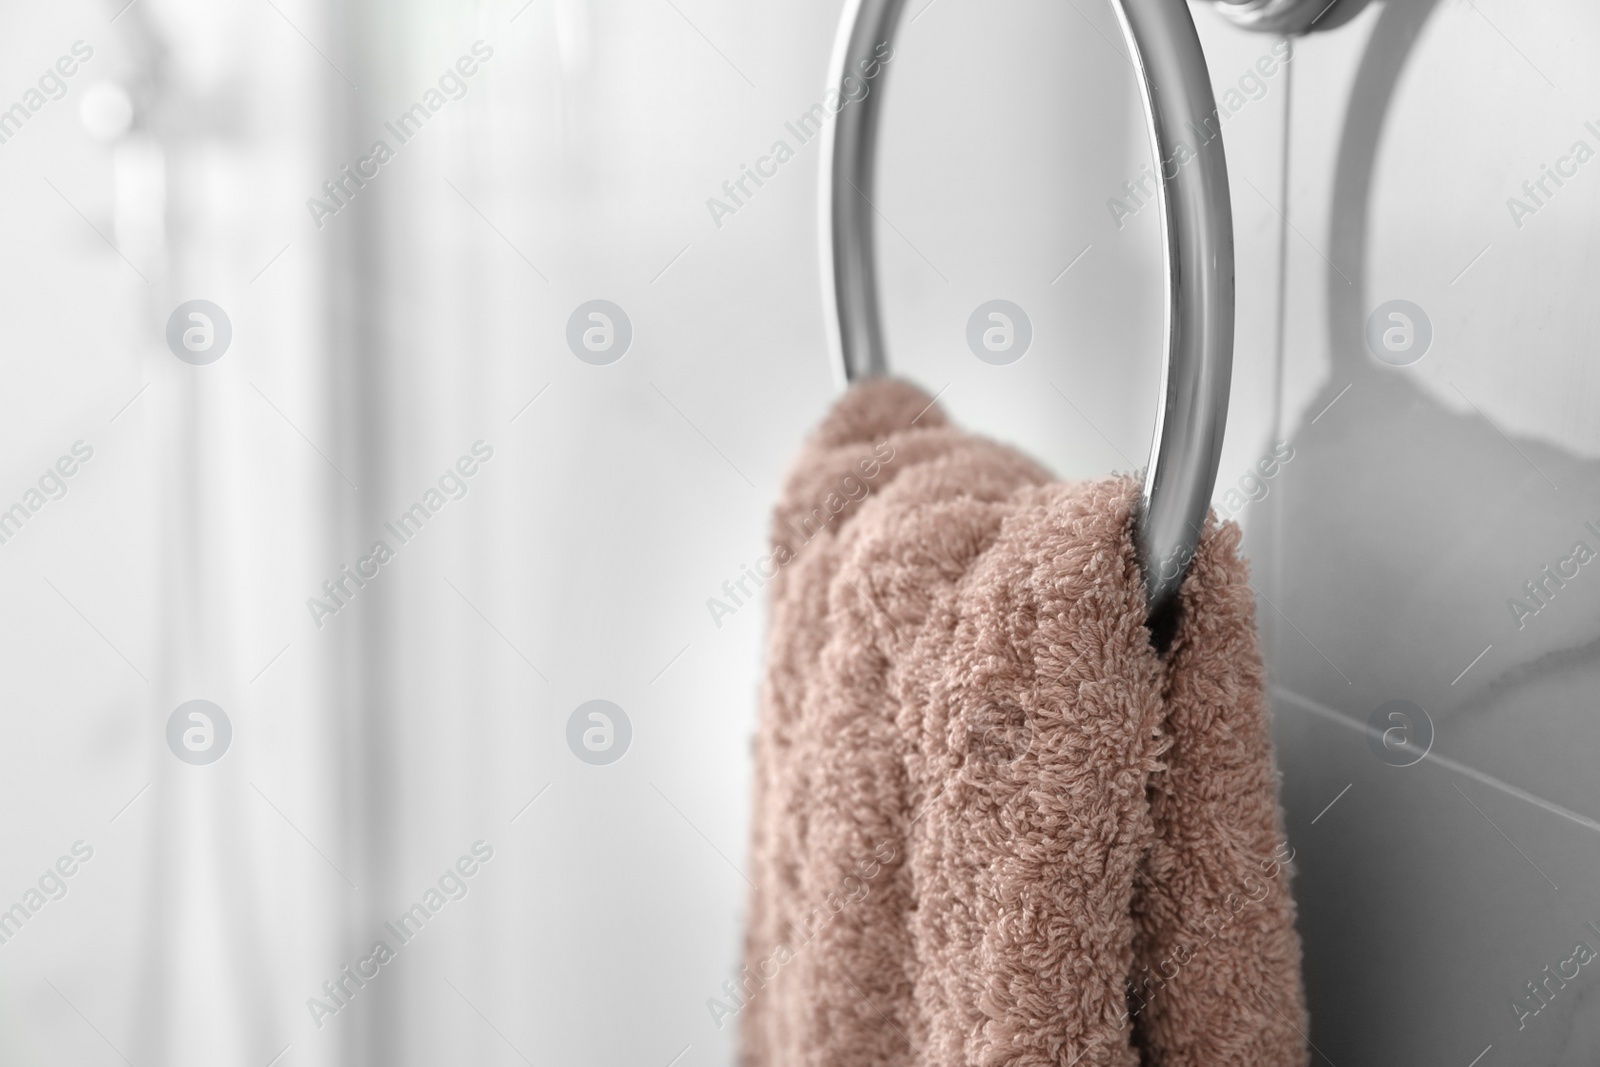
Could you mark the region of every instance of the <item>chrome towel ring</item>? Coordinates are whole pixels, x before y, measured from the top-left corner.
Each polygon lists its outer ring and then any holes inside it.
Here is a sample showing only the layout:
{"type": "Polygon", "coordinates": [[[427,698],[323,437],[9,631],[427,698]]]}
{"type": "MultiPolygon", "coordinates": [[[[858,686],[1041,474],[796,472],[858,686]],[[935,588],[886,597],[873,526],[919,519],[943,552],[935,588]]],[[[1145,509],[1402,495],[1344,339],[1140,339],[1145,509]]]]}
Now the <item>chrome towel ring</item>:
{"type": "MultiPolygon", "coordinates": [[[[1113,0],[1138,74],[1151,142],[1160,164],[1158,191],[1167,279],[1165,360],[1162,389],[1149,461],[1144,478],[1137,540],[1146,588],[1149,624],[1163,648],[1176,622],[1176,596],[1194,553],[1214,488],[1229,401],[1234,323],[1234,256],[1230,197],[1218,115],[1201,45],[1185,0],[1113,0]]],[[[819,226],[825,310],[840,384],[887,372],[888,366],[879,311],[871,205],[876,137],[882,88],[839,111],[823,148],[819,226]]],[[[840,90],[847,72],[867,69],[876,48],[892,41],[905,0],[846,0],[830,71],[830,87],[840,90]]],[[[1223,0],[1250,7],[1255,0],[1223,0]]]]}

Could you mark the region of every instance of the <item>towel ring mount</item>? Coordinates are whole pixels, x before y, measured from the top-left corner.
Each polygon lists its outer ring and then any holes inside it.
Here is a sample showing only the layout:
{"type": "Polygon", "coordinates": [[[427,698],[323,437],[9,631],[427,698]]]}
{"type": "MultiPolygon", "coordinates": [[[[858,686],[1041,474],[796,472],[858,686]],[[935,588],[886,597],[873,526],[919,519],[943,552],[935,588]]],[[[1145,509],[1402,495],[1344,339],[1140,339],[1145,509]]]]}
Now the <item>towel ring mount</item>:
{"type": "MultiPolygon", "coordinates": [[[[1229,400],[1234,322],[1234,250],[1227,171],[1213,91],[1198,35],[1184,0],[1113,0],[1137,73],[1150,142],[1159,160],[1157,193],[1167,282],[1165,357],[1155,430],[1143,484],[1137,539],[1146,590],[1149,623],[1158,647],[1165,647],[1176,624],[1177,593],[1194,554],[1216,480],[1229,400]]],[[[843,383],[888,372],[878,300],[871,200],[882,92],[867,94],[839,112],[823,145],[819,226],[825,309],[836,368],[843,383]]],[[[846,0],[832,59],[829,85],[841,91],[846,72],[867,69],[877,47],[892,42],[905,0],[846,0]]],[[[1215,0],[1220,11],[1237,24],[1272,32],[1301,32],[1332,5],[1326,0],[1215,0]]]]}

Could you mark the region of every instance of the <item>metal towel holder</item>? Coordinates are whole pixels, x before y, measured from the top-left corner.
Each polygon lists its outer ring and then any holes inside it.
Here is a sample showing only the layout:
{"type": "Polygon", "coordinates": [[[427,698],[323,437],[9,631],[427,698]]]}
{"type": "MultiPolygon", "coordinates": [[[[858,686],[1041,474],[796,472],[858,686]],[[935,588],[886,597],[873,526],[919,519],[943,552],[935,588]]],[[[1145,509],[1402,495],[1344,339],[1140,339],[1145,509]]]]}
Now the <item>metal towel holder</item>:
{"type": "MultiPolygon", "coordinates": [[[[1158,646],[1164,648],[1176,623],[1177,593],[1193,557],[1215,483],[1229,402],[1234,324],[1234,258],[1230,195],[1218,115],[1201,44],[1185,0],[1113,0],[1139,79],[1151,144],[1160,162],[1158,192],[1167,280],[1165,362],[1154,436],[1144,478],[1137,539],[1147,596],[1147,617],[1158,646]]],[[[875,143],[882,96],[881,88],[840,109],[823,144],[819,227],[825,311],[841,384],[888,371],[878,304],[872,214],[875,143]]],[[[830,69],[830,86],[843,93],[845,73],[867,69],[878,45],[892,42],[905,0],[846,0],[830,69]]],[[[1301,32],[1331,5],[1327,0],[1219,0],[1219,10],[1241,25],[1272,31],[1301,32]]]]}

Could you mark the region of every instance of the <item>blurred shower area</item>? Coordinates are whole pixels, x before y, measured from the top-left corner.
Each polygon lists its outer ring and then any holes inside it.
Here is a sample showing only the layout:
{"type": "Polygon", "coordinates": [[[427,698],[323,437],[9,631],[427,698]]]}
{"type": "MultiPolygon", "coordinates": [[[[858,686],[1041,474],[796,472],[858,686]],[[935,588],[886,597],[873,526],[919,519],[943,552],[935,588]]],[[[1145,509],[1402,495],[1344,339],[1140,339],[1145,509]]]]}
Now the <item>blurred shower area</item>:
{"type": "MultiPolygon", "coordinates": [[[[569,1064],[711,1067],[736,1061],[737,1019],[707,1008],[739,970],[749,787],[766,604],[740,580],[765,547],[769,509],[793,452],[836,395],[822,312],[816,201],[828,71],[840,5],[750,5],[721,0],[8,0],[0,5],[0,387],[0,910],[0,1065],[247,1067],[569,1064]]],[[[1586,0],[1337,0],[1315,33],[1289,40],[1238,28],[1201,0],[1191,3],[1222,112],[1238,252],[1237,353],[1216,512],[1244,526],[1268,666],[1318,1063],[1576,1067],[1600,1062],[1600,979],[1573,948],[1600,939],[1600,349],[1600,9],[1586,0]],[[1376,721],[1428,751],[1413,761],[1370,741],[1376,721]]],[[[1133,68],[1108,0],[911,0],[871,92],[887,92],[874,211],[891,362],[968,427],[1023,447],[1065,479],[1143,468],[1162,380],[1162,233],[1142,178],[1152,165],[1133,68]],[[1012,363],[974,358],[968,317],[997,298],[1025,310],[1032,341],[1012,363]]]]}

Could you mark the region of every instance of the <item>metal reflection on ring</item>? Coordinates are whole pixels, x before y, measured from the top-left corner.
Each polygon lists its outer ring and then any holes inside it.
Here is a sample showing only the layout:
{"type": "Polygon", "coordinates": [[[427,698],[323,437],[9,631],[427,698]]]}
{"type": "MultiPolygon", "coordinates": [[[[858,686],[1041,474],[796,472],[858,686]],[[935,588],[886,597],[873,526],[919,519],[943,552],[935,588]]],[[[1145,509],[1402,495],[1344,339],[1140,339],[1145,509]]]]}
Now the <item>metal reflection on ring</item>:
{"type": "Polygon", "coordinates": [[[1240,26],[1257,31],[1287,34],[1307,33],[1340,0],[1214,0],[1216,9],[1229,20],[1240,26]]]}

